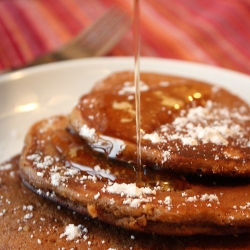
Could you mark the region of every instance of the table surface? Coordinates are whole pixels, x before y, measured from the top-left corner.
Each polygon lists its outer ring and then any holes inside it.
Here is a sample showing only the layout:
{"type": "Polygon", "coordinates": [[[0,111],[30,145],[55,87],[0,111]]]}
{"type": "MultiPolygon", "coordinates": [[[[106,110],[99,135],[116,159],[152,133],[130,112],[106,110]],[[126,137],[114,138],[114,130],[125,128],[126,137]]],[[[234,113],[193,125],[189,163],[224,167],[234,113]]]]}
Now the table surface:
{"type": "MultiPolygon", "coordinates": [[[[172,0],[141,0],[140,4],[141,12],[141,56],[157,57],[190,61],[223,67],[245,73],[250,75],[250,0],[244,0],[172,0]]],[[[133,0],[93,0],[89,1],[83,0],[11,0],[0,0],[0,72],[11,68],[22,67],[41,55],[60,47],[69,41],[83,29],[87,27],[113,5],[116,5],[131,13],[133,9],[133,0]]],[[[105,56],[133,56],[133,33],[131,28],[120,42],[105,56]]]]}

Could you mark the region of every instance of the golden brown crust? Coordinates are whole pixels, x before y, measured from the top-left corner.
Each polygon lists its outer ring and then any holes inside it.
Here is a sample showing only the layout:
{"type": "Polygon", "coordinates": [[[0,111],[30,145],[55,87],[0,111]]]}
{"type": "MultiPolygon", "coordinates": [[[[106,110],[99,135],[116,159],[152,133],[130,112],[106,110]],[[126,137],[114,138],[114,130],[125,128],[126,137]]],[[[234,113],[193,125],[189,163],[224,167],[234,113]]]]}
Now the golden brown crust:
{"type": "MultiPolygon", "coordinates": [[[[142,155],[142,161],[144,165],[168,169],[172,171],[196,173],[248,176],[250,175],[250,124],[250,109],[249,105],[224,89],[205,83],[189,79],[150,73],[141,73],[142,82],[141,103],[142,155]]],[[[93,149],[102,141],[104,136],[109,140],[113,138],[121,140],[124,148],[118,152],[110,154],[110,157],[115,157],[125,161],[137,162],[136,150],[135,105],[132,92],[133,76],[132,72],[120,72],[112,75],[97,84],[90,93],[83,96],[71,114],[70,121],[75,130],[92,144],[93,149]],[[83,127],[95,130],[95,138],[84,135],[83,127]]]]}
{"type": "MultiPolygon", "coordinates": [[[[135,249],[155,249],[155,246],[161,247],[173,244],[173,239],[159,236],[134,233],[124,230],[120,228],[116,228],[73,212],[63,207],[40,196],[26,188],[22,183],[19,177],[19,156],[14,158],[9,162],[0,164],[0,220],[1,231],[0,238],[0,250],[13,249],[24,249],[28,250],[39,249],[79,249],[86,250],[91,248],[92,250],[107,249],[135,249]],[[82,235],[73,239],[65,239],[69,236],[65,232],[66,227],[70,225],[76,226],[81,225],[81,231],[82,235]]],[[[44,193],[45,197],[52,194],[44,193]]]]}
{"type": "MultiPolygon", "coordinates": [[[[147,169],[149,180],[155,180],[149,189],[138,188],[139,195],[129,191],[136,179],[135,174],[131,165],[115,161],[107,160],[104,155],[92,151],[88,145],[70,128],[68,118],[63,116],[57,116],[37,122],[28,132],[20,161],[19,157],[13,158],[11,162],[0,165],[0,225],[2,231],[0,235],[0,249],[33,249],[41,247],[45,249],[111,249],[205,249],[245,249],[250,248],[249,233],[236,236],[234,235],[250,231],[250,181],[246,178],[232,178],[219,176],[176,175],[166,171],[147,169]],[[72,239],[65,239],[69,236],[65,229],[70,225],[81,234],[72,239]],[[20,172],[23,182],[32,192],[25,188],[19,179],[18,162],[20,162],[20,172]],[[57,203],[74,211],[59,208],[57,203]],[[81,215],[90,215],[93,219],[81,215]],[[105,224],[100,221],[104,221],[112,225],[105,224]],[[160,183],[155,185],[156,179],[160,183]],[[206,236],[212,234],[217,236],[206,236]],[[195,236],[188,235],[200,234],[195,236]]],[[[178,169],[187,172],[221,173],[225,175],[247,175],[248,162],[240,169],[234,168],[248,155],[248,151],[236,150],[237,148],[227,147],[224,152],[228,157],[217,164],[211,165],[211,161],[204,165],[204,158],[197,157],[195,164],[185,163],[189,151],[182,157],[172,158],[173,167],[178,164],[177,160],[182,162],[182,168],[178,169]],[[225,172],[225,164],[229,165],[225,172]],[[231,158],[238,158],[233,162],[231,158]],[[196,164],[201,164],[198,169],[196,164]]],[[[92,92],[97,97],[103,96],[103,90],[116,91],[120,88],[117,84],[117,75],[112,75],[107,81],[97,83],[92,92]]],[[[150,87],[154,87],[159,80],[179,82],[181,78],[149,74],[143,74],[143,80],[148,80],[150,87]]],[[[78,132],[86,122],[85,117],[81,115],[81,105],[71,113],[72,124],[78,132]]],[[[226,99],[224,103],[244,106],[241,116],[248,122],[247,115],[243,116],[249,108],[240,100],[234,97],[235,102],[231,103],[232,99],[226,99]]],[[[145,163],[152,163],[156,153],[147,149],[147,153],[143,157],[145,163]]],[[[134,143],[128,144],[123,160],[128,156],[134,157],[134,143]]],[[[124,72],[118,74],[119,80],[123,81],[134,78],[131,73],[124,72]]],[[[125,119],[128,123],[132,111],[130,106],[126,106],[130,115],[125,119]]],[[[100,125],[103,129],[107,124],[105,118],[100,125]]],[[[88,114],[88,119],[93,120],[92,116],[88,114]]],[[[204,93],[210,92],[209,86],[204,93]]],[[[223,90],[220,95],[225,97],[223,90]]]]}
{"type": "Polygon", "coordinates": [[[39,196],[22,185],[18,172],[18,167],[19,157],[15,157],[8,163],[0,164],[0,180],[1,178],[0,191],[1,195],[0,200],[1,204],[0,211],[0,224],[1,228],[0,241],[0,250],[13,249],[24,249],[28,250],[39,249],[79,249],[86,250],[91,248],[92,250],[107,249],[113,249],[136,250],[143,249],[147,250],[166,249],[177,249],[184,250],[197,249],[197,250],[205,248],[209,250],[219,249],[226,250],[230,249],[235,250],[246,249],[250,248],[250,234],[215,236],[166,236],[133,232],[116,227],[110,226],[97,220],[93,220],[58,206],[57,204],[39,196]],[[81,224],[84,230],[81,237],[77,237],[73,240],[66,240],[67,236],[59,237],[65,232],[65,228],[70,224],[77,225],[81,224]],[[30,213],[34,214],[31,219],[24,219],[25,216],[30,213]]]}
{"type": "MultiPolygon", "coordinates": [[[[20,163],[21,176],[26,183],[34,189],[40,189],[44,193],[55,193],[54,197],[47,197],[65,203],[74,210],[117,226],[139,231],[175,235],[210,234],[233,234],[246,232],[250,231],[250,211],[248,203],[250,199],[250,184],[247,180],[239,179],[233,186],[232,179],[225,179],[224,183],[214,183],[215,179],[210,180],[204,177],[207,184],[202,184],[202,177],[188,177],[183,182],[183,190],[176,190],[175,184],[182,179],[176,175],[164,180],[173,182],[166,191],[161,185],[154,185],[150,188],[139,188],[134,185],[135,173],[120,162],[113,162],[106,159],[103,155],[93,151],[76,135],[65,130],[67,123],[67,118],[61,117],[54,117],[35,124],[27,134],[25,146],[20,163]],[[88,170],[81,170],[80,166],[88,167],[88,170]]],[[[164,178],[168,175],[161,173],[164,178]]]]}

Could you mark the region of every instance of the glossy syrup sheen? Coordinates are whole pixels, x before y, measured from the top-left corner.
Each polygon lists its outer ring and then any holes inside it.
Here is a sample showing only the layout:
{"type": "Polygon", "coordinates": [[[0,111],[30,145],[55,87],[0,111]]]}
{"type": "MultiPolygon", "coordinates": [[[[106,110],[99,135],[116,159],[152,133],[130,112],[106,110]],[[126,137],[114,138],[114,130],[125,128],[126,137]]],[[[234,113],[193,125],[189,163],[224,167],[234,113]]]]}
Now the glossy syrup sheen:
{"type": "MultiPolygon", "coordinates": [[[[54,131],[51,135],[49,141],[45,141],[45,147],[42,151],[58,152],[57,155],[59,162],[66,166],[79,169],[84,176],[96,176],[101,181],[105,183],[113,182],[120,183],[125,183],[127,184],[136,182],[136,168],[131,164],[108,158],[105,154],[94,151],[88,144],[88,143],[81,138],[71,129],[60,129],[54,131]],[[104,172],[95,169],[98,165],[104,172]]],[[[163,169],[155,169],[151,166],[143,167],[143,181],[139,184],[152,188],[168,191],[179,191],[191,189],[193,185],[216,186],[226,186],[249,185],[249,178],[232,178],[213,175],[210,176],[177,174],[163,169]]],[[[34,144],[29,151],[34,152],[41,150],[37,148],[39,146],[34,144]]]]}
{"type": "MultiPolygon", "coordinates": [[[[174,119],[180,115],[180,111],[187,110],[193,107],[204,106],[207,100],[211,99],[214,94],[210,85],[200,83],[187,80],[166,77],[162,76],[146,74],[141,74],[141,79],[145,84],[149,86],[149,90],[140,93],[140,98],[141,128],[144,133],[150,133],[154,131],[162,125],[167,123],[171,123],[174,119]],[[162,86],[165,82],[167,86],[162,86]]],[[[113,90],[109,88],[108,79],[104,82],[107,83],[107,91],[93,92],[83,97],[79,105],[82,117],[93,117],[93,119],[86,119],[88,127],[93,128],[97,131],[108,136],[124,140],[136,142],[136,127],[135,100],[128,98],[132,96],[130,92],[123,95],[118,94],[119,90],[123,89],[125,80],[123,75],[117,74],[115,87],[113,90]],[[116,108],[114,104],[125,104],[123,109],[122,107],[116,108]],[[93,101],[94,105],[89,105],[93,101]]],[[[133,78],[129,73],[128,76],[127,81],[131,81],[133,85],[133,78]]]]}
{"type": "MultiPolygon", "coordinates": [[[[65,130],[58,130],[53,133],[51,140],[52,144],[60,154],[60,161],[65,163],[65,165],[77,168],[87,175],[96,175],[102,182],[114,181],[117,183],[125,183],[127,184],[136,182],[136,176],[134,167],[128,163],[121,162],[116,160],[108,159],[104,154],[93,151],[89,145],[77,135],[69,131],[65,130]],[[95,166],[99,165],[102,170],[105,170],[105,174],[100,175],[100,171],[96,172],[95,166]]],[[[145,177],[144,181],[145,181],[144,185],[152,188],[156,186],[161,189],[166,190],[182,190],[188,188],[189,186],[184,177],[179,175],[172,174],[165,171],[160,171],[148,168],[145,168],[144,171],[145,177]]]]}
{"type": "MultiPolygon", "coordinates": [[[[190,172],[195,173],[200,172],[208,174],[225,172],[229,174],[235,172],[234,167],[237,163],[236,157],[240,158],[243,164],[250,160],[246,157],[249,152],[249,106],[242,100],[223,88],[195,80],[152,73],[141,73],[141,91],[140,95],[141,131],[143,135],[141,140],[142,158],[142,164],[151,167],[170,169],[180,172],[190,172]],[[229,171],[224,166],[229,160],[231,165],[229,171]],[[224,140],[230,147],[225,147],[224,140]],[[238,149],[242,150],[239,157],[238,149]]],[[[76,120],[78,124],[82,124],[95,131],[95,141],[88,140],[92,148],[96,149],[96,142],[105,137],[106,142],[98,146],[98,150],[106,153],[109,157],[131,162],[136,166],[137,160],[136,116],[134,92],[132,91],[134,77],[132,72],[118,72],[105,79],[88,94],[82,97],[77,107],[77,113],[81,121],[76,120]],[[111,154],[107,149],[108,143],[111,154]]]]}

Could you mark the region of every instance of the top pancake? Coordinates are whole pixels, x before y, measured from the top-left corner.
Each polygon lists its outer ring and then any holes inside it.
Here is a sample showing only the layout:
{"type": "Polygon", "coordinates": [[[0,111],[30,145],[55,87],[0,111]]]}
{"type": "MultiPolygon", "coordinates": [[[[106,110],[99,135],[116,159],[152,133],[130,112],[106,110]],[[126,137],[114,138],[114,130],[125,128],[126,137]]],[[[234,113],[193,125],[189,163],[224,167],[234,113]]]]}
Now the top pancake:
{"type": "MultiPolygon", "coordinates": [[[[179,172],[246,176],[250,175],[250,106],[239,98],[222,88],[202,82],[189,79],[150,73],[141,73],[141,98],[142,164],[156,168],[163,168],[179,172]]],[[[136,153],[136,132],[133,72],[121,72],[112,75],[96,84],[91,92],[81,97],[77,105],[71,114],[71,125],[83,138],[87,140],[94,149],[104,152],[111,157],[126,161],[136,162],[137,158],[136,153]]]]}

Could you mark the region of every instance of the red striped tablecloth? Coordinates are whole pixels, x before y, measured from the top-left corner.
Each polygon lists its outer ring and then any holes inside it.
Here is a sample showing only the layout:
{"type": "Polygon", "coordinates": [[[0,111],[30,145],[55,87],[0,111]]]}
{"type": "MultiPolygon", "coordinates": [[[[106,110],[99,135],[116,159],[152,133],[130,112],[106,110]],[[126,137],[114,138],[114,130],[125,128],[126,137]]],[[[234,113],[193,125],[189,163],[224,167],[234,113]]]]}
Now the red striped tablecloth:
{"type": "MultiPolygon", "coordinates": [[[[179,59],[219,66],[250,74],[250,0],[141,0],[141,56],[148,56],[179,59]]],[[[0,71],[22,66],[30,62],[35,58],[47,52],[62,46],[84,28],[88,26],[112,5],[117,5],[129,12],[133,7],[133,0],[17,0],[0,0],[0,71]]],[[[129,30],[122,40],[107,56],[114,56],[133,55],[133,37],[132,30],[129,30]]]]}

